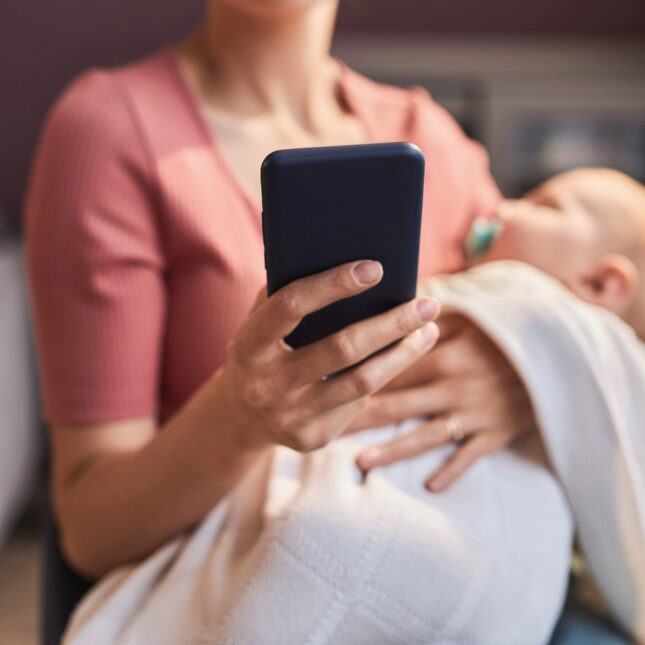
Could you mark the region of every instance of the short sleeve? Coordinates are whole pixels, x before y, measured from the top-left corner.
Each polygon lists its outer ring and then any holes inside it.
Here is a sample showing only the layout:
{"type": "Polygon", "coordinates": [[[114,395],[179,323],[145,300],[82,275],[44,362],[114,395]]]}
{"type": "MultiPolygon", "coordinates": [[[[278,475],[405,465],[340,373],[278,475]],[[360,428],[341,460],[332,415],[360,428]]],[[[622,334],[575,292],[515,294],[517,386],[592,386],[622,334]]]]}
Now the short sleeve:
{"type": "Polygon", "coordinates": [[[164,265],[160,243],[150,159],[125,97],[108,71],[92,70],[79,77],[69,86],[48,114],[37,148],[25,202],[25,221],[28,279],[37,340],[45,417],[52,422],[98,422],[157,414],[165,304],[164,265]]]}

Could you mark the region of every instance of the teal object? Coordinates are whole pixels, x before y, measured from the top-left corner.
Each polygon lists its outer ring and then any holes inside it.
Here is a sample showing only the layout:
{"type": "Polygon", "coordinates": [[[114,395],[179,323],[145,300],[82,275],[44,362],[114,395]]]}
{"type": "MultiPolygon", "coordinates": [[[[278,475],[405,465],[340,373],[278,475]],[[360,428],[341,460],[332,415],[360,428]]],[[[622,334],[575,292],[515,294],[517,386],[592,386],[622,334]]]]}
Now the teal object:
{"type": "Polygon", "coordinates": [[[486,253],[494,241],[503,230],[503,223],[499,218],[488,219],[479,217],[474,220],[464,245],[465,254],[467,258],[475,258],[481,256],[486,253]]]}

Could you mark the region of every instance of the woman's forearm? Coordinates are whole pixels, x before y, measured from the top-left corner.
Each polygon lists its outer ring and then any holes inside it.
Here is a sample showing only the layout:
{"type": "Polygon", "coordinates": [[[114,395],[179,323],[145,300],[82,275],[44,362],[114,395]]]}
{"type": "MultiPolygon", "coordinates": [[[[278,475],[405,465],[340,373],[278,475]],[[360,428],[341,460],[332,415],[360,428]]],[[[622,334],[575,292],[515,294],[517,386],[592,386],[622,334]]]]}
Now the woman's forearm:
{"type": "Polygon", "coordinates": [[[61,543],[66,556],[78,571],[91,578],[98,578],[119,565],[142,559],[159,546],[200,521],[218,501],[222,499],[265,452],[269,444],[247,441],[235,422],[235,410],[223,410],[218,403],[228,399],[215,395],[215,390],[227,387],[223,372],[218,372],[201,387],[178,413],[166,423],[146,445],[130,452],[105,453],[83,465],[55,486],[55,504],[61,529],[61,543]]]}

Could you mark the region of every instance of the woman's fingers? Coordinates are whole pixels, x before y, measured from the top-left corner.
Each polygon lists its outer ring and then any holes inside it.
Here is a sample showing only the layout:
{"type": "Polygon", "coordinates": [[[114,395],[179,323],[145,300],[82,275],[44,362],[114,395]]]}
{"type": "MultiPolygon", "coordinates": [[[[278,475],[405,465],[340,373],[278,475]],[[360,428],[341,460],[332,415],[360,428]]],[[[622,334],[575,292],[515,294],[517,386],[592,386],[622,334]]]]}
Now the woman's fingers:
{"type": "Polygon", "coordinates": [[[406,389],[415,388],[439,380],[445,380],[458,371],[461,347],[453,339],[446,341],[441,334],[441,327],[437,324],[439,331],[439,338],[436,346],[431,353],[427,354],[419,361],[411,365],[383,388],[383,393],[388,392],[402,391],[406,389]]]}
{"type": "Polygon", "coordinates": [[[357,465],[363,470],[368,470],[376,467],[388,465],[395,462],[412,458],[420,455],[453,439],[447,431],[444,418],[434,419],[403,435],[399,436],[384,444],[369,447],[362,451],[356,458],[357,465]]]}
{"type": "Polygon", "coordinates": [[[292,378],[291,386],[296,387],[317,381],[324,377],[358,363],[372,354],[398,340],[435,318],[439,312],[439,303],[431,298],[416,299],[393,308],[385,312],[350,325],[339,331],[314,343],[298,349],[289,356],[290,370],[292,378]]]}
{"type": "MultiPolygon", "coordinates": [[[[493,377],[472,378],[468,377],[439,378],[425,385],[391,391],[385,387],[372,397],[359,416],[353,420],[346,432],[353,432],[366,428],[377,427],[406,420],[411,417],[444,415],[449,411],[456,411],[460,418],[474,418],[479,427],[489,427],[494,424],[501,413],[496,410],[498,405],[490,393],[503,388],[512,389],[493,377]]],[[[432,355],[428,354],[416,364],[425,363],[432,355]]],[[[509,391],[507,399],[514,392],[509,391]]],[[[506,404],[506,397],[501,403],[506,404]]],[[[440,350],[434,348],[433,353],[440,350]]],[[[523,393],[519,389],[518,396],[523,393]]]]}
{"type": "MultiPolygon", "coordinates": [[[[365,470],[387,465],[421,455],[439,446],[454,440],[447,428],[447,416],[432,420],[405,435],[396,438],[385,444],[370,447],[361,452],[356,459],[358,467],[365,470]]],[[[505,446],[516,434],[511,430],[492,430],[475,433],[472,426],[459,421],[460,430],[468,437],[455,450],[442,466],[425,482],[425,487],[434,492],[441,492],[447,488],[481,457],[498,450],[505,446]]]]}
{"type": "MultiPolygon", "coordinates": [[[[390,381],[381,391],[386,392],[395,391],[427,385],[434,377],[433,372],[433,364],[429,359],[433,354],[428,354],[421,359],[410,366],[395,378],[390,381]]],[[[441,328],[439,328],[440,335],[437,346],[433,351],[437,351],[443,341],[441,333],[441,328]]]]}
{"type": "Polygon", "coordinates": [[[467,325],[467,321],[463,315],[458,313],[448,312],[439,317],[436,322],[439,327],[441,339],[445,341],[458,333],[467,325]]]}
{"type": "Polygon", "coordinates": [[[383,269],[379,262],[367,260],[342,264],[325,271],[296,280],[286,285],[274,293],[258,306],[242,325],[238,333],[235,350],[242,355],[252,355],[263,347],[282,339],[297,327],[303,317],[334,302],[357,294],[377,284],[383,276],[383,269]]]}
{"type": "Polygon", "coordinates": [[[367,428],[378,427],[406,420],[410,418],[443,413],[455,406],[457,394],[454,385],[450,380],[443,379],[430,384],[417,387],[406,388],[399,391],[380,391],[372,397],[361,414],[353,421],[346,432],[353,432],[367,428]]]}
{"type": "Polygon", "coordinates": [[[388,349],[349,369],[331,376],[324,381],[320,381],[307,388],[305,396],[311,413],[316,414],[374,393],[392,378],[431,349],[438,337],[438,328],[431,322],[409,334],[388,349]]]}
{"type": "Polygon", "coordinates": [[[495,452],[508,444],[516,433],[511,429],[503,429],[479,433],[461,444],[438,470],[425,483],[426,488],[433,492],[440,492],[446,489],[480,458],[488,454],[495,452]]]}

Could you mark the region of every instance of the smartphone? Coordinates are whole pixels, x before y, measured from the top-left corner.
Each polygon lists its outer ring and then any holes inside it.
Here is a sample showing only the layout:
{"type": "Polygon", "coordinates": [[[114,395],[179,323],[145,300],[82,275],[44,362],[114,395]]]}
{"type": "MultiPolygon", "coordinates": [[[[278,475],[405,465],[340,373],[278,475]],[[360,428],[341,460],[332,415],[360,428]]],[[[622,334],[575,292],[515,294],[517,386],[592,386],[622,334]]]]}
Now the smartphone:
{"type": "Polygon", "coordinates": [[[377,285],[359,294],[333,303],[306,316],[284,340],[294,349],[320,339],[353,323],[386,311],[415,297],[416,292],[424,178],[425,159],[420,149],[410,142],[387,143],[278,150],[268,155],[261,165],[262,221],[268,296],[295,280],[350,261],[365,259],[379,260],[383,267],[383,277],[377,285]]]}

